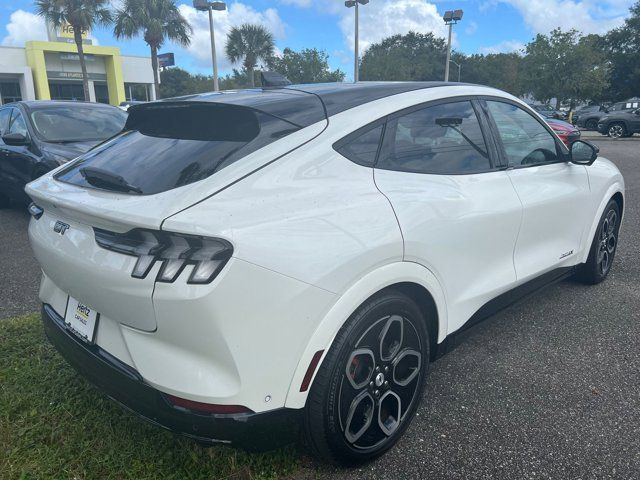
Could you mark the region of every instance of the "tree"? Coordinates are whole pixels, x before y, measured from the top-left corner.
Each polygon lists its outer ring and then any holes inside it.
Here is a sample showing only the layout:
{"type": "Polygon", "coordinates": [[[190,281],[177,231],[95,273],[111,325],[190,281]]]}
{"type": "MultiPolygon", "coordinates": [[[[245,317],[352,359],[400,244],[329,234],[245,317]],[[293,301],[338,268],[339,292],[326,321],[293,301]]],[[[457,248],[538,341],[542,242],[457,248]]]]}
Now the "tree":
{"type": "MultiPolygon", "coordinates": [[[[162,88],[162,98],[168,98],[207,92],[211,91],[212,77],[200,74],[193,75],[187,71],[177,67],[163,69],[160,73],[162,88]]],[[[220,86],[221,90],[235,89],[247,83],[247,77],[237,70],[233,70],[233,74],[229,74],[224,77],[219,78],[220,86]]]]}
{"type": "Polygon", "coordinates": [[[526,55],[524,61],[524,85],[538,100],[547,101],[556,97],[556,109],[564,100],[577,101],[585,101],[600,97],[608,86],[609,70],[605,52],[597,48],[597,36],[590,35],[585,37],[575,30],[564,32],[559,29],[555,29],[548,35],[538,34],[535,39],[526,46],[526,55]]]}
{"type": "Polygon", "coordinates": [[[637,52],[640,52],[640,1],[630,8],[631,16],[626,19],[624,25],[609,32],[602,43],[608,54],[611,64],[611,81],[607,96],[611,99],[618,100],[623,100],[630,97],[640,95],[640,56],[637,52]]]}
{"type": "Polygon", "coordinates": [[[114,33],[117,38],[132,38],[142,33],[145,41],[150,48],[156,95],[160,96],[158,72],[158,51],[166,40],[170,40],[185,46],[190,45],[190,36],[192,29],[186,20],[179,12],[173,0],[124,0],[121,8],[117,10],[114,33]]]}
{"type": "Polygon", "coordinates": [[[260,60],[267,62],[273,57],[274,49],[274,39],[272,34],[264,27],[260,25],[244,24],[239,27],[233,27],[228,34],[226,48],[226,55],[232,63],[242,62],[243,67],[247,74],[250,87],[255,87],[254,70],[260,60]]]}
{"type": "Polygon", "coordinates": [[[48,22],[56,27],[60,27],[64,24],[70,25],[73,30],[75,45],[76,43],[81,68],[85,101],[90,101],[87,70],[84,53],[82,34],[90,30],[96,25],[106,26],[113,21],[111,13],[108,8],[109,0],[36,0],[36,13],[41,16],[48,22]]]}
{"type": "Polygon", "coordinates": [[[345,77],[345,73],[338,69],[331,71],[328,62],[329,55],[323,50],[319,50],[315,48],[309,49],[305,49],[299,52],[294,51],[289,48],[285,48],[281,57],[274,57],[268,62],[269,68],[282,74],[295,84],[306,83],[336,82],[343,81],[345,77]]]}
{"type": "Polygon", "coordinates": [[[517,53],[504,53],[481,55],[483,54],[476,54],[465,56],[457,53],[453,55],[453,60],[462,65],[462,74],[461,78],[463,82],[480,84],[489,86],[503,90],[517,96],[520,96],[526,93],[522,83],[522,69],[523,57],[517,53]]]}
{"type": "Polygon", "coordinates": [[[446,44],[444,39],[435,37],[432,33],[424,34],[413,32],[403,35],[396,35],[383,39],[380,43],[372,44],[365,52],[362,58],[360,68],[360,79],[365,80],[412,80],[416,81],[425,80],[443,80],[446,57],[446,44]]]}

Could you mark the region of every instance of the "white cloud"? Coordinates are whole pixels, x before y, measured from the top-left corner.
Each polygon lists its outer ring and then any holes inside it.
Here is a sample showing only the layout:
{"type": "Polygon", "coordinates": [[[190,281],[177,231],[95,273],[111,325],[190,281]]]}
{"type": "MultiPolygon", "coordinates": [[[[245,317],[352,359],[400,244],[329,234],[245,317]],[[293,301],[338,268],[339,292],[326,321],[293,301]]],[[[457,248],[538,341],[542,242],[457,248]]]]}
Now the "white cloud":
{"type": "Polygon", "coordinates": [[[633,4],[634,0],[499,0],[500,2],[513,6],[522,16],[525,23],[536,33],[547,33],[555,28],[559,27],[564,30],[575,29],[585,33],[603,33],[621,25],[628,14],[628,8],[633,4]]]}
{"type": "Polygon", "coordinates": [[[32,13],[20,9],[13,12],[10,16],[9,23],[5,26],[8,33],[2,40],[1,44],[5,46],[13,46],[24,47],[25,41],[36,40],[47,40],[47,33],[45,23],[43,18],[32,13]]]}
{"type": "Polygon", "coordinates": [[[518,52],[522,51],[525,47],[524,43],[512,40],[507,40],[492,46],[482,47],[478,49],[479,53],[486,54],[509,53],[514,52],[518,52]]]}
{"type": "MultiPolygon", "coordinates": [[[[285,35],[285,24],[280,18],[276,9],[270,8],[260,12],[250,6],[240,3],[231,3],[227,11],[214,12],[214,27],[218,68],[222,71],[231,69],[233,65],[228,60],[225,53],[227,35],[231,28],[245,23],[260,24],[270,30],[276,39],[282,39],[285,35]]],[[[187,55],[192,56],[200,67],[211,67],[211,53],[208,15],[204,12],[199,12],[189,5],[182,4],[178,7],[180,12],[193,28],[193,34],[191,38],[191,45],[185,49],[181,47],[175,47],[183,50],[187,55]]]]}
{"type": "Polygon", "coordinates": [[[286,5],[293,5],[299,7],[310,7],[312,4],[312,0],[279,0],[279,3],[286,5]]]}
{"type": "Polygon", "coordinates": [[[464,31],[467,35],[473,35],[478,29],[478,24],[474,21],[470,21],[465,28],[464,31]]]}
{"type": "MultiPolygon", "coordinates": [[[[438,37],[446,37],[447,29],[436,6],[423,0],[378,0],[361,7],[359,11],[360,37],[360,47],[363,52],[370,44],[378,42],[387,37],[398,34],[405,34],[411,31],[422,33],[427,33],[431,32],[438,37]]],[[[349,48],[353,51],[354,35],[354,8],[347,9],[343,7],[339,25],[349,48]]]]}

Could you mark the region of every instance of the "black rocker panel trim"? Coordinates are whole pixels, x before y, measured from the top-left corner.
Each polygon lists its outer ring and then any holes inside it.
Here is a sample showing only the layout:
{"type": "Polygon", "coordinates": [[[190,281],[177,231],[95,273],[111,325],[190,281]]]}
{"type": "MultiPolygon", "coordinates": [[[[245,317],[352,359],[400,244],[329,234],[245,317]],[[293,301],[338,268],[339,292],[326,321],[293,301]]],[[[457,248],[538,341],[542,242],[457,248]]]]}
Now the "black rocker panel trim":
{"type": "Polygon", "coordinates": [[[573,275],[577,266],[558,268],[537,277],[513,289],[506,292],[491,300],[478,309],[462,327],[448,336],[442,343],[438,345],[437,358],[452,350],[459,342],[460,335],[476,325],[525,298],[538,292],[546,287],[563,280],[573,275]]]}

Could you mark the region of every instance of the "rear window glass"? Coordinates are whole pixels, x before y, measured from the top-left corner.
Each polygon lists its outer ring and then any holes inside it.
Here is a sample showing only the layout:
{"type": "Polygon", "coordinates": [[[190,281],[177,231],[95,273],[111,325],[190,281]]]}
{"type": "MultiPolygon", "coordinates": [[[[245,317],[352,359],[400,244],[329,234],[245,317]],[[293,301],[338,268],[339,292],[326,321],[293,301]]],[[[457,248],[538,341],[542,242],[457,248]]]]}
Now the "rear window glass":
{"type": "Polygon", "coordinates": [[[45,141],[55,143],[104,140],[113,136],[121,131],[128,117],[121,109],[110,107],[98,107],[82,105],[62,105],[58,106],[35,109],[31,112],[32,124],[40,137],[45,141]]]}
{"type": "Polygon", "coordinates": [[[163,103],[131,108],[129,118],[122,134],[84,154],[78,161],[57,175],[59,180],[79,185],[140,194],[155,194],[192,183],[206,178],[257,150],[301,128],[284,119],[242,106],[212,103],[177,102],[173,104],[163,103]]]}

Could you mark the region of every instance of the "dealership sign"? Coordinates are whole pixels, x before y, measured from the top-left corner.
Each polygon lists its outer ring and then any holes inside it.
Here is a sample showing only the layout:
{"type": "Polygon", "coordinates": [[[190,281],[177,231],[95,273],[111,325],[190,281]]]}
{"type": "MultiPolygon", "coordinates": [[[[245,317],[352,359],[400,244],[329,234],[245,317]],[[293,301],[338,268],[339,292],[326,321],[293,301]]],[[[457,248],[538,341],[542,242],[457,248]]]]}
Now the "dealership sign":
{"type": "Polygon", "coordinates": [[[164,54],[159,54],[158,57],[159,67],[162,68],[172,66],[176,65],[175,64],[174,53],[162,53],[164,54]]]}
{"type": "MultiPolygon", "coordinates": [[[[75,32],[74,27],[64,21],[60,26],[56,26],[50,23],[47,24],[48,37],[49,41],[55,41],[69,43],[75,43],[75,32]]],[[[91,45],[92,41],[90,38],[90,29],[83,29],[81,33],[82,39],[82,43],[91,45]]]]}
{"type": "MultiPolygon", "coordinates": [[[[82,80],[82,72],[54,71],[47,70],[47,76],[49,80],[82,80]]],[[[106,74],[94,73],[87,73],[88,80],[99,81],[106,81],[107,77],[106,74]]]]}

